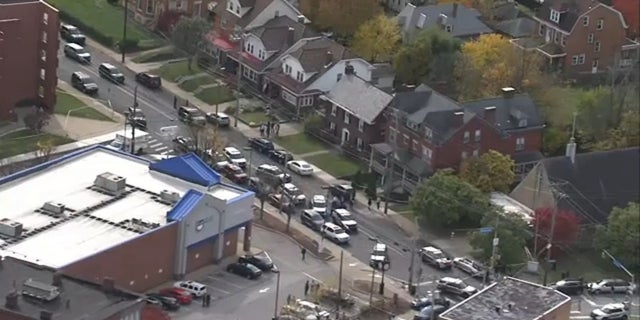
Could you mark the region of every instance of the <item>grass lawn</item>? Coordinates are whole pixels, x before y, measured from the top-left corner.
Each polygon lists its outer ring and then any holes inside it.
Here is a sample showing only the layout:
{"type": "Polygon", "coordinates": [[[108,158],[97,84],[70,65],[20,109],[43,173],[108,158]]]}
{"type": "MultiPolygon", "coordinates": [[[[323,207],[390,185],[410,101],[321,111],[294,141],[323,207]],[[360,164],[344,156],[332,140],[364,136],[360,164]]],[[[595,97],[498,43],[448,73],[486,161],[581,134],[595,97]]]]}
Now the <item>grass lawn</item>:
{"type": "Polygon", "coordinates": [[[170,63],[165,64],[154,72],[162,77],[162,78],[175,83],[178,77],[192,75],[200,73],[201,71],[195,62],[192,63],[191,69],[190,71],[188,67],[188,63],[185,59],[185,61],[170,63]]]}
{"type": "Polygon", "coordinates": [[[298,155],[327,149],[327,147],[321,142],[313,137],[308,135],[304,133],[298,133],[298,134],[279,137],[275,138],[276,143],[291,152],[298,155]]]}
{"type": "Polygon", "coordinates": [[[329,152],[307,157],[304,157],[304,159],[313,164],[337,178],[340,178],[350,176],[354,174],[359,170],[362,170],[362,166],[358,163],[352,160],[336,154],[329,152]]]}
{"type": "Polygon", "coordinates": [[[244,112],[240,114],[239,118],[245,122],[247,124],[252,122],[256,124],[259,124],[268,122],[271,118],[264,112],[260,111],[255,111],[257,112],[244,112]]]}
{"type": "Polygon", "coordinates": [[[160,62],[180,58],[184,57],[184,56],[172,48],[169,48],[165,50],[160,50],[149,52],[143,53],[132,59],[133,62],[138,63],[145,63],[160,62]]]}
{"type": "MultiPolygon", "coordinates": [[[[78,20],[86,23],[102,34],[113,39],[115,43],[122,39],[122,24],[124,12],[122,7],[110,5],[106,0],[85,1],[73,0],[49,0],[48,2],[74,18],[78,20]]],[[[138,39],[140,48],[147,49],[157,47],[165,43],[161,38],[133,21],[129,21],[127,28],[127,39],[138,39]]]]}
{"type": "Polygon", "coordinates": [[[199,92],[196,97],[205,102],[211,105],[219,104],[222,103],[234,100],[235,98],[232,91],[228,88],[224,86],[217,86],[213,87],[207,88],[199,92]]]}
{"type": "Polygon", "coordinates": [[[87,107],[84,103],[72,95],[62,91],[58,90],[57,93],[57,100],[55,108],[55,114],[67,115],[69,111],[71,111],[70,116],[75,117],[84,118],[102,121],[109,121],[113,122],[114,121],[110,118],[91,107],[87,107]]]}
{"type": "Polygon", "coordinates": [[[26,129],[18,131],[0,137],[0,159],[26,153],[36,151],[38,141],[43,140],[51,140],[54,146],[61,145],[73,142],[74,140],[64,137],[48,134],[35,135],[30,129],[26,129]]]}
{"type": "Polygon", "coordinates": [[[607,278],[613,278],[628,279],[628,276],[619,269],[613,266],[612,262],[607,258],[602,258],[599,252],[593,251],[574,253],[558,258],[556,267],[556,271],[549,271],[548,282],[555,282],[561,280],[561,273],[564,272],[569,271],[571,277],[583,277],[587,281],[595,281],[607,278]]]}
{"type": "Polygon", "coordinates": [[[190,92],[194,91],[199,87],[201,86],[215,83],[215,78],[212,76],[205,74],[202,75],[183,82],[179,85],[180,88],[186,91],[190,92]]]}

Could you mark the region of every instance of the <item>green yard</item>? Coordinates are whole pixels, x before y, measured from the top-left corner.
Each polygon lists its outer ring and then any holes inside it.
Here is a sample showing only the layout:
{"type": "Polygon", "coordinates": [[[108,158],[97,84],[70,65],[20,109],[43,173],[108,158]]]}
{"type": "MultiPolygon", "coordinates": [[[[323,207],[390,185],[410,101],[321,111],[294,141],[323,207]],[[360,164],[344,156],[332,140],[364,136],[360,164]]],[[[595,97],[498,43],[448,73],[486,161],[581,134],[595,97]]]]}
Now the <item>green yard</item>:
{"type": "Polygon", "coordinates": [[[259,125],[263,123],[267,123],[271,119],[265,112],[261,111],[257,111],[253,112],[244,112],[240,114],[239,118],[244,122],[248,124],[253,122],[254,124],[259,125]]]}
{"type": "Polygon", "coordinates": [[[103,114],[91,107],[86,106],[84,103],[72,95],[67,93],[63,91],[57,90],[57,100],[54,113],[64,115],[69,115],[73,117],[85,118],[90,119],[102,121],[113,121],[112,119],[103,114]]]}
{"type": "Polygon", "coordinates": [[[214,77],[207,74],[203,74],[193,78],[185,81],[180,84],[179,87],[184,90],[190,92],[195,91],[198,87],[215,83],[216,79],[214,77]]]}
{"type": "Polygon", "coordinates": [[[74,140],[64,137],[47,134],[41,134],[37,135],[32,131],[28,129],[17,131],[0,137],[0,159],[26,153],[32,152],[36,150],[38,141],[49,140],[55,146],[61,145],[73,142],[74,140]]]}
{"type": "Polygon", "coordinates": [[[184,57],[184,56],[172,48],[165,49],[160,49],[153,51],[141,53],[141,54],[132,59],[133,62],[138,63],[148,63],[159,62],[176,59],[184,57]]]}
{"type": "Polygon", "coordinates": [[[218,86],[214,87],[210,87],[205,89],[201,91],[197,94],[195,96],[199,99],[207,103],[208,104],[213,105],[222,103],[234,100],[235,98],[232,91],[228,88],[224,86],[218,86]]]}
{"type": "Polygon", "coordinates": [[[548,277],[548,282],[555,282],[561,280],[561,273],[568,271],[571,277],[582,277],[587,281],[594,281],[606,278],[615,278],[626,279],[629,277],[620,270],[614,267],[610,259],[602,257],[599,252],[592,250],[591,251],[585,252],[567,254],[558,258],[555,272],[550,270],[548,277]]]}
{"type": "Polygon", "coordinates": [[[343,156],[338,155],[331,152],[326,152],[307,157],[304,157],[304,159],[337,178],[342,178],[354,175],[358,170],[362,170],[362,166],[356,162],[343,156]]]}
{"type": "MultiPolygon", "coordinates": [[[[113,43],[110,45],[113,46],[122,39],[122,30],[124,11],[122,7],[109,4],[106,0],[89,0],[85,1],[75,0],[49,0],[48,2],[63,12],[61,17],[64,21],[66,15],[72,19],[67,19],[76,21],[65,21],[71,23],[82,23],[86,26],[78,25],[79,28],[85,32],[91,37],[95,37],[93,33],[97,33],[101,36],[96,38],[109,38],[113,43]]],[[[138,42],[138,46],[142,49],[149,49],[158,47],[164,44],[164,40],[141,25],[130,20],[127,26],[127,38],[138,42]]],[[[105,42],[104,39],[94,39],[100,42],[105,42]]],[[[110,44],[102,43],[106,45],[110,44]]]]}
{"type": "Polygon", "coordinates": [[[157,69],[153,72],[163,77],[162,78],[172,82],[176,82],[177,78],[184,76],[193,75],[200,73],[201,71],[197,64],[198,63],[193,62],[190,71],[188,67],[188,63],[186,60],[184,61],[168,63],[157,69]]]}
{"type": "Polygon", "coordinates": [[[299,155],[307,153],[328,149],[323,143],[316,139],[304,133],[298,133],[298,134],[279,137],[275,138],[276,143],[291,152],[299,155]]]}

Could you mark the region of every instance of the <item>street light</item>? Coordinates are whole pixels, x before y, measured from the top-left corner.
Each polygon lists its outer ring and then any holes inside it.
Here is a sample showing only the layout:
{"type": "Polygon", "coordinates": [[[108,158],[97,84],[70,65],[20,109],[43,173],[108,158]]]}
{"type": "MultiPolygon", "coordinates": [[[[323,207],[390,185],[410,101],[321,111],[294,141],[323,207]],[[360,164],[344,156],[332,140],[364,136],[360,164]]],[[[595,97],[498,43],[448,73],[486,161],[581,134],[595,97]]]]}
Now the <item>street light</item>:
{"type": "MultiPolygon", "coordinates": [[[[379,290],[378,290],[380,295],[384,295],[384,289],[385,285],[384,283],[385,275],[385,271],[389,270],[391,265],[390,261],[386,259],[382,261],[384,262],[376,261],[375,266],[372,267],[374,273],[375,275],[375,269],[380,269],[381,271],[381,281],[379,285],[379,290]]],[[[370,241],[383,244],[380,240],[374,237],[369,237],[370,241]]],[[[372,299],[373,291],[373,275],[372,278],[371,295],[370,300],[372,299]]]]}

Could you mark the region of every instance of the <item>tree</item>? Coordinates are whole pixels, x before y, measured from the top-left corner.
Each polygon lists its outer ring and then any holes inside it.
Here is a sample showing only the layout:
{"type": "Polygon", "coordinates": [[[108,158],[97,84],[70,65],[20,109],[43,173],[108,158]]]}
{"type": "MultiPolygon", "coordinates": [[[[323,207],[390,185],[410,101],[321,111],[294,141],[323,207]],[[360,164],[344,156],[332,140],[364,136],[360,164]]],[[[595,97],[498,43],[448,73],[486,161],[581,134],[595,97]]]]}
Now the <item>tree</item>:
{"type": "Polygon", "coordinates": [[[609,129],[615,127],[618,122],[613,111],[613,107],[610,102],[610,97],[611,93],[608,87],[598,87],[593,89],[584,91],[578,98],[576,102],[577,119],[576,120],[578,128],[589,135],[596,137],[603,137],[609,129]]]}
{"type": "Polygon", "coordinates": [[[597,232],[596,240],[594,244],[597,249],[607,249],[612,255],[621,260],[626,267],[635,269],[640,267],[640,255],[637,254],[640,252],[640,205],[637,203],[629,203],[626,207],[622,208],[617,207],[613,208],[608,218],[608,222],[607,226],[600,226],[597,232]]]}
{"type": "Polygon", "coordinates": [[[515,179],[515,174],[513,170],[515,163],[508,155],[504,155],[494,150],[490,150],[489,152],[485,153],[480,157],[476,157],[470,158],[463,162],[460,172],[460,177],[483,192],[499,191],[504,193],[508,192],[515,179]]]}
{"type": "Polygon", "coordinates": [[[526,259],[525,248],[530,236],[526,222],[517,216],[505,214],[495,210],[487,212],[483,218],[481,224],[484,227],[490,227],[493,232],[487,233],[481,233],[477,231],[470,235],[469,242],[472,247],[480,250],[481,259],[486,262],[490,262],[493,254],[493,239],[495,235],[499,239],[495,257],[494,266],[505,266],[523,263],[526,259]]]}
{"type": "Polygon", "coordinates": [[[417,187],[410,199],[409,203],[412,209],[416,214],[420,223],[424,225],[428,223],[446,227],[474,227],[479,224],[484,214],[492,209],[487,196],[473,186],[456,176],[452,170],[440,170],[417,187]]]}
{"type": "Polygon", "coordinates": [[[383,15],[379,15],[374,18],[360,25],[354,37],[353,44],[353,51],[370,62],[386,62],[391,61],[400,44],[402,39],[399,26],[396,20],[383,15]]]}
{"type": "Polygon", "coordinates": [[[339,0],[300,0],[300,6],[302,12],[312,18],[312,22],[319,30],[330,30],[341,36],[349,36],[354,34],[360,25],[373,18],[383,13],[383,9],[378,0],[351,0],[347,1],[339,0]]]}
{"type": "Polygon", "coordinates": [[[571,211],[552,208],[541,208],[536,210],[535,209],[533,224],[535,230],[537,230],[537,248],[542,248],[548,244],[552,232],[553,218],[555,213],[555,225],[553,228],[552,256],[556,256],[563,247],[568,247],[575,243],[579,234],[580,222],[580,218],[571,211]]]}
{"type": "Polygon", "coordinates": [[[36,158],[40,159],[41,162],[45,162],[49,160],[51,155],[55,149],[55,145],[52,139],[45,138],[37,141],[36,145],[37,149],[36,148],[35,154],[36,158]]]}
{"type": "Polygon", "coordinates": [[[437,3],[438,5],[443,4],[453,3],[457,3],[460,5],[462,5],[468,8],[474,8],[477,6],[478,2],[477,0],[438,0],[437,3]]]}
{"type": "Polygon", "coordinates": [[[214,161],[212,162],[217,162],[216,155],[226,146],[227,142],[225,138],[220,133],[217,128],[206,126],[191,125],[187,128],[195,148],[194,152],[204,159],[214,161]]]}
{"type": "Polygon", "coordinates": [[[264,205],[269,195],[272,191],[272,187],[269,185],[260,181],[258,184],[256,194],[260,202],[260,220],[263,220],[264,212],[264,205]]]}
{"type": "Polygon", "coordinates": [[[198,17],[191,17],[182,16],[175,26],[171,36],[171,41],[176,48],[183,51],[187,54],[188,69],[191,70],[193,58],[196,58],[201,44],[205,36],[211,28],[210,23],[203,19],[198,17]]]}
{"type": "Polygon", "coordinates": [[[623,114],[622,118],[618,127],[610,130],[609,131],[606,139],[597,143],[595,148],[598,150],[607,150],[624,148],[637,146],[640,145],[640,113],[637,111],[628,111],[623,114]]]}
{"type": "Polygon", "coordinates": [[[26,127],[30,129],[36,133],[40,133],[44,127],[48,125],[50,117],[46,112],[37,110],[39,111],[32,112],[27,114],[23,117],[23,121],[26,127]]]}
{"type": "Polygon", "coordinates": [[[520,50],[516,48],[503,36],[496,34],[486,34],[481,36],[476,40],[465,42],[461,48],[461,54],[456,64],[454,73],[457,81],[461,99],[473,99],[496,95],[500,93],[500,89],[506,87],[514,87],[523,92],[540,84],[542,76],[540,69],[542,65],[542,60],[539,54],[520,50]]]}

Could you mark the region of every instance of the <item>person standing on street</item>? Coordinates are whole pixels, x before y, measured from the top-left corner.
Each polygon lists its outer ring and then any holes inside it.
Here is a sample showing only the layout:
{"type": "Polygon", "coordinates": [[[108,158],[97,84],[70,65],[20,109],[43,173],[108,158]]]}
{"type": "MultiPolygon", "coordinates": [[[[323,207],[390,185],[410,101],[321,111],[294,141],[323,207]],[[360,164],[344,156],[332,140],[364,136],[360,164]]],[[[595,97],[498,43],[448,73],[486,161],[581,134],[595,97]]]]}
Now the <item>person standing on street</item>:
{"type": "Polygon", "coordinates": [[[302,261],[305,261],[306,249],[307,248],[302,247],[301,251],[302,261]]]}
{"type": "Polygon", "coordinates": [[[381,201],[379,198],[376,203],[377,207],[377,210],[380,210],[381,201]]]}
{"type": "Polygon", "coordinates": [[[372,200],[369,196],[367,204],[368,205],[368,209],[369,211],[371,210],[372,200]]]}
{"type": "Polygon", "coordinates": [[[304,288],[304,295],[307,296],[309,291],[310,285],[309,287],[309,282],[308,279],[305,283],[304,288]]]}

